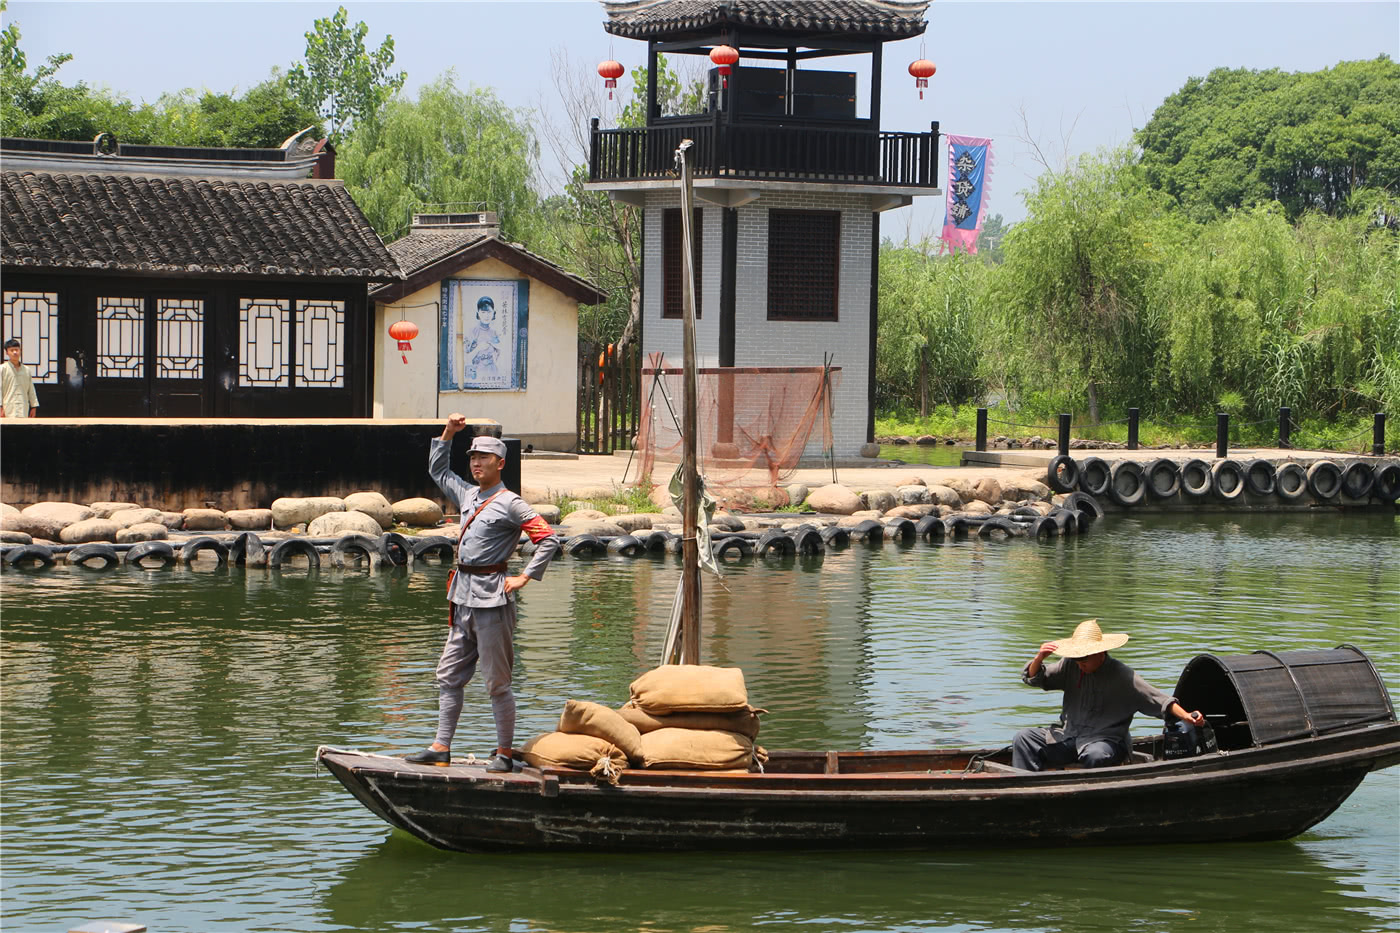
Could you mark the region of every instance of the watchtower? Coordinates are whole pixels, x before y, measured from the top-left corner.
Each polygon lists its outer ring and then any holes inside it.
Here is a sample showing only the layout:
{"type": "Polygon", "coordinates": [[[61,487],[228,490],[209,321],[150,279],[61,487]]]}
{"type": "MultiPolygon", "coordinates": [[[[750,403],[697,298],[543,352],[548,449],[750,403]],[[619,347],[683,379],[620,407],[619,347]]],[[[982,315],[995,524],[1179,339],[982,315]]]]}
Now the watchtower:
{"type": "Polygon", "coordinates": [[[817,3],[770,0],[604,0],[607,33],[648,43],[647,122],[643,128],[602,129],[592,120],[587,187],[643,209],[642,339],[644,351],[679,359],[681,347],[681,222],[673,153],[683,139],[691,138],[696,209],[694,241],[697,309],[697,350],[701,367],[820,366],[826,353],[841,370],[832,428],[837,455],[850,456],[873,437],[880,212],[910,204],[914,196],[942,194],[937,179],[938,122],[924,132],[886,132],[879,126],[883,43],[922,35],[927,0],[823,0],[817,3]],[[738,64],[710,69],[702,113],[662,116],[657,104],[657,55],[704,55],[723,62],[738,52],[738,64]],[[808,68],[812,61],[849,56],[864,57],[869,73],[808,68]]]}

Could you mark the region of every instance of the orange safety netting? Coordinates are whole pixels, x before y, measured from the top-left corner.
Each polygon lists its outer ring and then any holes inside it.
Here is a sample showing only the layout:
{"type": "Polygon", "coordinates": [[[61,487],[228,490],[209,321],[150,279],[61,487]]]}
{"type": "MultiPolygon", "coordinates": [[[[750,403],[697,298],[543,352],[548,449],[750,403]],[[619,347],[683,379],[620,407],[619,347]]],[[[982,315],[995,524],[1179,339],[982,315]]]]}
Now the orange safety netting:
{"type": "MultiPolygon", "coordinates": [[[[698,459],[708,487],[717,488],[777,484],[796,468],[815,430],[820,432],[822,453],[830,459],[833,447],[832,423],[833,395],[841,372],[836,366],[807,367],[741,367],[701,368],[697,372],[698,459]]],[[[682,456],[683,370],[667,366],[660,353],[652,353],[642,371],[642,411],[637,446],[642,458],[640,475],[647,478],[658,460],[679,462],[682,456]]],[[[656,482],[664,482],[666,477],[654,477],[656,482]]]]}

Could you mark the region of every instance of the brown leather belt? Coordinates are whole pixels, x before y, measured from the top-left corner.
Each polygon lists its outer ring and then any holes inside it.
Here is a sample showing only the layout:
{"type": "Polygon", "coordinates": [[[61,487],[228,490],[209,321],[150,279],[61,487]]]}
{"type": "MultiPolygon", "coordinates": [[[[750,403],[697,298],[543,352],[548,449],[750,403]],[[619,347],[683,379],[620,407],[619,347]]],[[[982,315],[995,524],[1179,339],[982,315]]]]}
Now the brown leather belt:
{"type": "Polygon", "coordinates": [[[504,572],[507,568],[507,564],[505,562],[489,565],[471,565],[459,564],[456,569],[463,573],[476,575],[480,575],[504,572]]]}

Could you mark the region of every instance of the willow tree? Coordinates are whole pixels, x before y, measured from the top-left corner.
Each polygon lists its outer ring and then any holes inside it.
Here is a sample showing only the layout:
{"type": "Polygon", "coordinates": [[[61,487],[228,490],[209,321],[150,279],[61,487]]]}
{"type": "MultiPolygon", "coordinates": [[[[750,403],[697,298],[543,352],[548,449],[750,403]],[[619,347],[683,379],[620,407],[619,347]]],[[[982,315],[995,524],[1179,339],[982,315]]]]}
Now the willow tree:
{"type": "Polygon", "coordinates": [[[1142,184],[1130,152],[1121,150],[1082,157],[1063,171],[1046,171],[1026,195],[1027,217],[1006,236],[1006,260],[998,269],[991,304],[994,318],[989,329],[1005,369],[1022,390],[1049,391],[1060,404],[1085,403],[1091,420],[1097,421],[1105,391],[1116,407],[1155,407],[1151,392],[1154,372],[1159,364],[1160,323],[1146,301],[1157,264],[1188,234],[1185,224],[1168,216],[1165,199],[1142,184]]]}
{"type": "Polygon", "coordinates": [[[490,89],[458,88],[450,71],[420,89],[417,100],[396,98],[383,106],[376,120],[361,125],[340,153],[337,169],[354,199],[383,238],[391,241],[407,231],[413,213],[429,206],[449,204],[498,211],[504,237],[529,244],[539,237],[542,225],[534,171],[539,149],[527,114],[510,109],[490,89]]]}

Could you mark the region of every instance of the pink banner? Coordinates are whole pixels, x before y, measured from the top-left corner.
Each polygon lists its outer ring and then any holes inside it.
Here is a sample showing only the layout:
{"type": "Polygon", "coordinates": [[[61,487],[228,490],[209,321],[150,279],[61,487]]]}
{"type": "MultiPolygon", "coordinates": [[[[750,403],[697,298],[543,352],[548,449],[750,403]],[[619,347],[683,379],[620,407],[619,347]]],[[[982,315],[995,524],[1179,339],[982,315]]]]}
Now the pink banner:
{"type": "Polygon", "coordinates": [[[970,253],[977,253],[977,241],[989,201],[989,184],[992,161],[991,139],[986,138],[948,135],[948,179],[945,222],[941,236],[942,244],[940,250],[954,251],[960,247],[970,253]]]}

